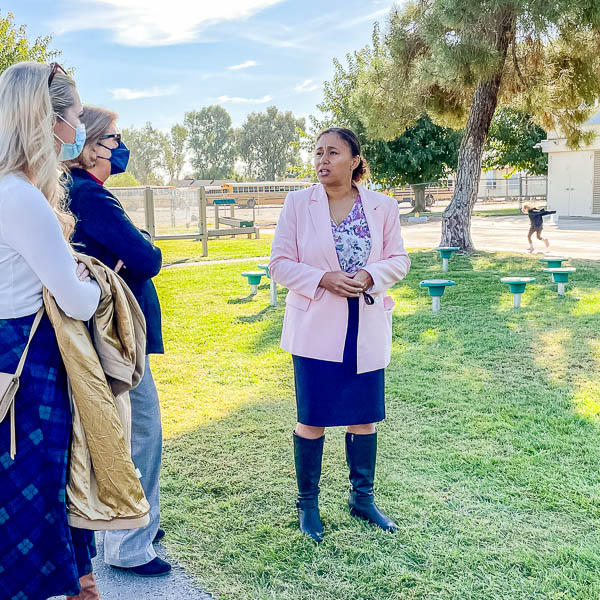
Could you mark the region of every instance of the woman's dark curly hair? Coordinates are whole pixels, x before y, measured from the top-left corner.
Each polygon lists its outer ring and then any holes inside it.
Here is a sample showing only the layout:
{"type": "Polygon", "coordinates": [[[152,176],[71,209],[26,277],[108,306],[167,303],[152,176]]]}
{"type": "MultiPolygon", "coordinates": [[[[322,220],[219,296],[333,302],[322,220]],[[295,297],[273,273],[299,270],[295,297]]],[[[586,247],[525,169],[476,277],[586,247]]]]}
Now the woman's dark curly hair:
{"type": "Polygon", "coordinates": [[[321,132],[317,139],[317,143],[321,137],[326,134],[334,134],[341,138],[349,147],[353,157],[359,156],[360,160],[359,164],[354,170],[352,174],[352,180],[358,183],[364,178],[369,176],[369,167],[367,161],[361,156],[361,148],[359,139],[352,130],[345,128],[331,127],[321,132]]]}

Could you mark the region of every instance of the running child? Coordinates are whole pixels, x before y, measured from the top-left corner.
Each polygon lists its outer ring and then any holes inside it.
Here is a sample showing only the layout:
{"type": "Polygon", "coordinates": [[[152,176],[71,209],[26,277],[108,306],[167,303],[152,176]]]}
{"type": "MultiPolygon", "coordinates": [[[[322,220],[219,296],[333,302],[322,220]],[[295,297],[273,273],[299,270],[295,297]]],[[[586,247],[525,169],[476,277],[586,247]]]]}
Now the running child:
{"type": "Polygon", "coordinates": [[[529,247],[527,252],[532,253],[534,250],[532,239],[534,232],[537,236],[537,239],[544,242],[546,249],[549,249],[549,242],[547,238],[542,238],[541,234],[543,229],[543,218],[544,216],[557,213],[555,211],[539,210],[529,205],[525,204],[522,208],[522,212],[528,215],[530,220],[530,228],[528,234],[529,247]]]}

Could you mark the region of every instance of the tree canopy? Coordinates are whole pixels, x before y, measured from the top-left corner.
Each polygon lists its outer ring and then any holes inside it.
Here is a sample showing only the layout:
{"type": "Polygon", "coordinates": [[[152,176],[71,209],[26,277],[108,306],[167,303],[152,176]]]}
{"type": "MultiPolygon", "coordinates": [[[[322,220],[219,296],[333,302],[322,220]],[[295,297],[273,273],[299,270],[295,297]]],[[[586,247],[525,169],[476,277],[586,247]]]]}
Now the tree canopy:
{"type": "Polygon", "coordinates": [[[188,132],[186,128],[180,124],[176,124],[171,127],[170,132],[163,137],[163,160],[165,169],[169,177],[169,182],[179,179],[185,163],[186,154],[185,154],[188,132]]]}
{"type": "Polygon", "coordinates": [[[263,113],[253,113],[249,114],[246,121],[237,133],[239,155],[246,165],[246,173],[249,177],[261,180],[271,181],[284,176],[289,165],[299,164],[299,148],[300,130],[304,130],[305,124],[304,119],[296,119],[291,112],[281,112],[275,106],[271,106],[263,113]]]}
{"type": "Polygon", "coordinates": [[[184,125],[188,132],[188,148],[191,154],[191,164],[196,178],[203,179],[224,179],[232,176],[236,155],[235,140],[231,117],[225,109],[217,105],[203,107],[200,111],[192,111],[185,114],[184,125]]]}
{"type": "Polygon", "coordinates": [[[44,62],[49,62],[55,59],[60,55],[59,51],[50,49],[50,45],[53,39],[49,36],[38,36],[31,43],[28,39],[25,25],[17,26],[14,23],[14,15],[8,12],[6,17],[0,16],[0,73],[13,64],[23,61],[44,62]]]}
{"type": "Polygon", "coordinates": [[[537,146],[547,135],[545,131],[531,119],[531,115],[519,110],[506,107],[497,110],[491,124],[485,149],[482,165],[485,170],[492,169],[502,169],[509,166],[514,170],[525,171],[533,175],[542,175],[547,173],[548,157],[537,146]]]}
{"type": "Polygon", "coordinates": [[[159,170],[163,167],[163,151],[165,142],[163,134],[152,126],[151,122],[147,122],[142,128],[126,128],[122,130],[122,137],[124,142],[130,150],[130,159],[127,169],[142,185],[162,185],[164,182],[159,170]]]}

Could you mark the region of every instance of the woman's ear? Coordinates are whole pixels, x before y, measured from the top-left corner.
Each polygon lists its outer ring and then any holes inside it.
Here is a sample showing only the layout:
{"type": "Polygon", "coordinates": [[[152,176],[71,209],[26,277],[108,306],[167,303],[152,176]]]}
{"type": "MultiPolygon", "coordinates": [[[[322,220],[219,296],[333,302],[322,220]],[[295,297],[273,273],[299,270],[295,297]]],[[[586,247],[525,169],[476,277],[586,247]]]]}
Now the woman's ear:
{"type": "Polygon", "coordinates": [[[96,152],[94,148],[90,148],[87,152],[86,161],[89,166],[89,168],[95,167],[96,165],[97,160],[97,156],[96,152]]]}

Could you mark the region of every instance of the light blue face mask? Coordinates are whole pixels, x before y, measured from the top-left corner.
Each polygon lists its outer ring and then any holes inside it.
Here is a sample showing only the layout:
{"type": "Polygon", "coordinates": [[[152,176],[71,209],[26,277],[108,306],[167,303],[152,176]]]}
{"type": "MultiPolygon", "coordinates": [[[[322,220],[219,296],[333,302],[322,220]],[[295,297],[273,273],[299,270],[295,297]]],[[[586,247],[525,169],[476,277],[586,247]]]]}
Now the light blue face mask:
{"type": "Polygon", "coordinates": [[[75,143],[66,143],[61,138],[54,134],[57,139],[61,142],[61,150],[59,156],[59,161],[66,161],[73,160],[80,155],[84,147],[86,139],[86,130],[85,125],[81,123],[75,127],[65,120],[61,115],[57,114],[58,118],[65,122],[68,126],[75,130],[75,143]]]}

